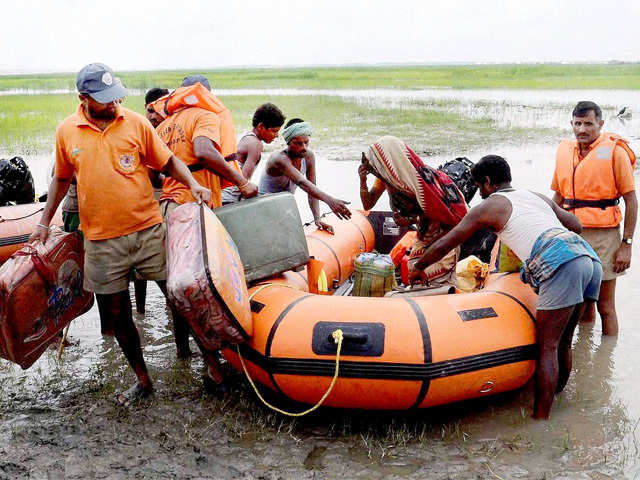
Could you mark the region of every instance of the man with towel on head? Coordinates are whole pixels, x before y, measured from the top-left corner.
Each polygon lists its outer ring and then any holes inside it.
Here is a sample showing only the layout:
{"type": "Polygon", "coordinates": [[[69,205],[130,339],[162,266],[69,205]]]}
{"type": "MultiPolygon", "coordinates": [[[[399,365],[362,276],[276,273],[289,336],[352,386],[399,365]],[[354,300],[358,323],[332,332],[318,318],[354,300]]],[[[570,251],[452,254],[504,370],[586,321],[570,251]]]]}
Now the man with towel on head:
{"type": "MultiPolygon", "coordinates": [[[[431,244],[460,222],[467,211],[465,199],[455,184],[446,173],[432,168],[425,164],[413,150],[398,138],[393,136],[383,136],[370,146],[367,153],[362,152],[362,162],[358,170],[360,178],[360,193],[363,206],[367,210],[372,208],[385,190],[389,193],[391,206],[396,222],[402,225],[417,224],[417,237],[411,251],[409,264],[410,268],[431,244]],[[371,173],[377,178],[370,191],[367,186],[367,173],[371,173]]],[[[460,248],[456,248],[447,253],[438,263],[429,266],[423,272],[422,281],[440,284],[455,282],[455,270],[460,248]]]]}
{"type": "Polygon", "coordinates": [[[349,202],[337,199],[316,188],[315,154],[308,148],[312,129],[309,123],[305,122],[301,119],[295,118],[287,123],[282,133],[284,139],[287,144],[287,148],[270,156],[267,162],[258,186],[260,194],[284,192],[288,191],[294,193],[298,185],[308,194],[309,205],[313,215],[316,226],[320,229],[333,233],[333,228],[320,220],[319,205],[318,200],[322,201],[328,205],[338,218],[347,219],[351,217],[351,213],[346,206],[349,202]]]}

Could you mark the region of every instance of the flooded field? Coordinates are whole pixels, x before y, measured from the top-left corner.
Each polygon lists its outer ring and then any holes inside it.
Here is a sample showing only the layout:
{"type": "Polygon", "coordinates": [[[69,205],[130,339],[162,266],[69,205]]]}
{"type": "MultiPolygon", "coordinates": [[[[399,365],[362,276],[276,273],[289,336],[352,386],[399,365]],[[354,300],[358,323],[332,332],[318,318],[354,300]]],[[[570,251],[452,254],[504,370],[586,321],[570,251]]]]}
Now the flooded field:
{"type": "MultiPolygon", "coordinates": [[[[60,364],[51,350],[26,372],[0,359],[0,479],[143,478],[335,479],[339,478],[386,479],[640,479],[640,388],[635,364],[640,346],[640,330],[636,327],[640,298],[636,294],[640,280],[640,268],[636,265],[618,281],[619,338],[601,337],[600,324],[579,326],[575,340],[574,370],[566,390],[555,399],[550,421],[532,421],[532,384],[522,390],[455,405],[413,413],[350,412],[325,409],[296,421],[263,408],[241,374],[232,374],[232,392],[221,399],[204,395],[201,388],[202,362],[198,355],[189,362],[176,361],[168,315],[161,293],[150,285],[146,314],[135,316],[156,390],[154,397],[126,410],[113,405],[114,393],[130,385],[134,380],[115,341],[101,336],[96,307],[72,323],[70,332],[74,345],[67,349],[60,364]]],[[[567,134],[570,108],[577,100],[591,98],[606,106],[606,127],[640,142],[640,125],[634,117],[621,123],[614,115],[625,105],[640,115],[640,93],[620,91],[578,91],[485,91],[433,90],[419,98],[394,91],[350,94],[359,104],[383,107],[454,109],[469,118],[490,116],[497,123],[525,129],[509,143],[488,137],[462,149],[456,147],[425,158],[433,166],[462,154],[474,161],[489,153],[504,155],[511,163],[515,186],[548,193],[558,139],[567,134]],[[549,138],[540,138],[537,126],[553,130],[549,138]]],[[[353,208],[359,208],[357,162],[367,143],[354,139],[349,147],[311,143],[318,159],[318,185],[333,195],[352,201],[353,208]]],[[[28,157],[40,192],[45,188],[49,153],[28,157]]],[[[305,194],[295,194],[304,220],[310,217],[305,194]]],[[[636,260],[640,254],[637,241],[633,248],[636,260]]],[[[386,195],[377,207],[386,208],[386,195]]]]}

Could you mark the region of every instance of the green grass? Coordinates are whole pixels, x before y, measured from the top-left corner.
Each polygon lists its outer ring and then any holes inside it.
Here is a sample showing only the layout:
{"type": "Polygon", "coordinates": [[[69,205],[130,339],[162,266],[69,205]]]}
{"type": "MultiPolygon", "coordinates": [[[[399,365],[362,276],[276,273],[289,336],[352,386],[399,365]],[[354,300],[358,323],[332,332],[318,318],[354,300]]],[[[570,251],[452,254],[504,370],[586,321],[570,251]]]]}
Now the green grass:
{"type": "MultiPolygon", "coordinates": [[[[591,88],[618,89],[640,89],[640,64],[600,64],[578,65],[540,64],[536,65],[482,65],[460,66],[417,66],[269,68],[226,69],[197,71],[207,75],[215,88],[300,88],[323,89],[373,88],[392,88],[413,89],[433,87],[472,88],[583,89],[591,88]]],[[[19,89],[75,89],[75,73],[57,73],[53,74],[16,75],[0,76],[0,90],[19,89]]],[[[192,71],[175,71],[117,72],[128,87],[143,90],[156,86],[171,88],[177,87],[184,76],[192,71]]]]}
{"type": "MultiPolygon", "coordinates": [[[[232,112],[237,131],[241,132],[250,128],[252,115],[257,106],[266,101],[274,101],[290,118],[301,117],[310,122],[314,128],[313,148],[334,148],[333,158],[358,160],[349,153],[342,154],[341,149],[346,147],[363,148],[381,135],[392,134],[402,138],[421,155],[458,151],[485,144],[488,137],[493,143],[528,138],[533,134],[549,135],[549,132],[518,129],[498,129],[490,119],[470,119],[446,110],[457,102],[441,102],[426,106],[418,103],[395,108],[372,107],[333,96],[312,95],[302,96],[279,96],[271,97],[254,95],[249,96],[230,96],[221,98],[232,112]]],[[[77,96],[70,94],[58,95],[22,95],[0,96],[0,153],[4,155],[22,155],[45,154],[53,151],[55,129],[64,118],[76,110],[78,103],[77,96]]],[[[143,113],[143,96],[131,96],[126,99],[125,106],[135,111],[143,113]]]]}

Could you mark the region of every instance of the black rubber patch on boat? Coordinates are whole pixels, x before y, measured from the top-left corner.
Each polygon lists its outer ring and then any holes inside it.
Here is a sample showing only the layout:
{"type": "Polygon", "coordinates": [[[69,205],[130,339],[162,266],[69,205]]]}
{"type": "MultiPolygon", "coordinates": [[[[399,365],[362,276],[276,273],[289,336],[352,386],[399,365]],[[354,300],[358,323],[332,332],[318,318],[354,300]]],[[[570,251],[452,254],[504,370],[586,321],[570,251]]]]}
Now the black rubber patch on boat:
{"type": "Polygon", "coordinates": [[[356,323],[348,322],[319,322],[314,325],[312,341],[312,349],[315,354],[320,355],[335,355],[337,352],[337,344],[331,334],[338,329],[343,330],[343,342],[341,352],[342,355],[373,357],[382,356],[384,352],[385,330],[384,324],[380,323],[372,323],[360,322],[356,323]]]}
{"type": "Polygon", "coordinates": [[[497,317],[498,315],[492,307],[485,307],[487,308],[482,308],[463,310],[457,312],[460,317],[463,321],[469,321],[481,319],[486,318],[497,317]]]}
{"type": "Polygon", "coordinates": [[[262,303],[255,300],[250,300],[250,307],[252,312],[255,313],[260,313],[261,311],[265,306],[266,305],[262,303]]]}

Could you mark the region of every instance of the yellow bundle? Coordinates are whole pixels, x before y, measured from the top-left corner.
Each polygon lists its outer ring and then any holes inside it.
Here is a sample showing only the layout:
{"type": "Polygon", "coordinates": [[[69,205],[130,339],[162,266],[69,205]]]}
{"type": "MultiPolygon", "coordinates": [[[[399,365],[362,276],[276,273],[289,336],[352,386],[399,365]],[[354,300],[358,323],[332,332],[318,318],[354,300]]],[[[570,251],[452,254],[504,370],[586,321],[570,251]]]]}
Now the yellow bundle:
{"type": "Polygon", "coordinates": [[[466,292],[472,292],[477,290],[482,286],[489,271],[489,265],[481,261],[475,256],[471,255],[456,263],[456,283],[459,290],[466,292]]]}

